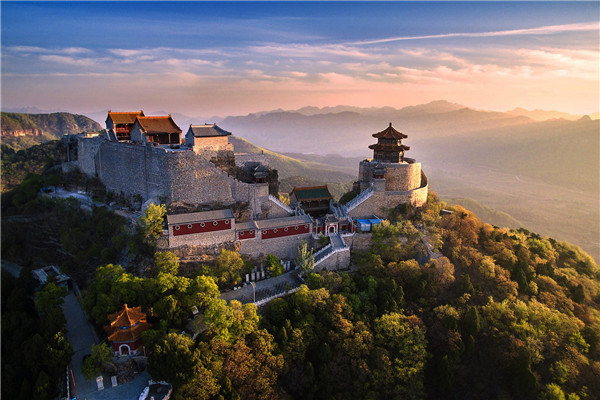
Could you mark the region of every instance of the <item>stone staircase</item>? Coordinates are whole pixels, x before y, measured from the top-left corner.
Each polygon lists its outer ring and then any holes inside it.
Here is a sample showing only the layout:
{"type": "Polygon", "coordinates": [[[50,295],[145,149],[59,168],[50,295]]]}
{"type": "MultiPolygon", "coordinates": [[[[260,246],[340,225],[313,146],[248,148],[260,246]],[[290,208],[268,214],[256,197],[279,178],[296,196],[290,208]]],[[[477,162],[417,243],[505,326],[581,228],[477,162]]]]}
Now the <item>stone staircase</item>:
{"type": "Polygon", "coordinates": [[[281,208],[287,212],[291,215],[294,215],[294,210],[290,207],[281,202],[280,200],[272,195],[269,195],[269,200],[271,201],[281,208]]]}
{"type": "Polygon", "coordinates": [[[374,191],[374,188],[372,183],[367,189],[363,191],[353,199],[344,206],[341,207],[345,207],[344,211],[347,213],[351,211],[373,195],[374,191]]]}
{"type": "Polygon", "coordinates": [[[316,267],[325,260],[334,254],[343,251],[349,251],[350,248],[346,245],[343,239],[340,234],[331,234],[330,237],[330,244],[329,244],[317,252],[314,256],[314,267],[316,267]]]}

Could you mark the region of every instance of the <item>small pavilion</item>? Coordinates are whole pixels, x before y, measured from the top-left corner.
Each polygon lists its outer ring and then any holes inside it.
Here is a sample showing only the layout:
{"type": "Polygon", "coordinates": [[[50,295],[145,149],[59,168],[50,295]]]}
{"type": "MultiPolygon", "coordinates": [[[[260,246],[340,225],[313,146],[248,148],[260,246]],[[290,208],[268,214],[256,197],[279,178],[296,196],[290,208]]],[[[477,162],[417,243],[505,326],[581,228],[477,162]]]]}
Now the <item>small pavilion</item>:
{"type": "Polygon", "coordinates": [[[125,303],[124,308],[118,312],[108,315],[110,323],[104,328],[108,335],[108,339],[111,343],[112,349],[115,355],[125,356],[126,355],[133,355],[137,354],[141,346],[141,337],[142,333],[151,328],[151,324],[147,323],[145,313],[141,311],[141,306],[129,308],[125,303]]]}
{"type": "Polygon", "coordinates": [[[404,162],[404,152],[411,148],[400,143],[402,139],[406,139],[408,136],[394,129],[390,121],[389,127],[382,131],[371,135],[379,140],[377,143],[369,146],[370,149],[374,150],[374,155],[373,160],[377,162],[388,163],[399,163],[404,162]]]}

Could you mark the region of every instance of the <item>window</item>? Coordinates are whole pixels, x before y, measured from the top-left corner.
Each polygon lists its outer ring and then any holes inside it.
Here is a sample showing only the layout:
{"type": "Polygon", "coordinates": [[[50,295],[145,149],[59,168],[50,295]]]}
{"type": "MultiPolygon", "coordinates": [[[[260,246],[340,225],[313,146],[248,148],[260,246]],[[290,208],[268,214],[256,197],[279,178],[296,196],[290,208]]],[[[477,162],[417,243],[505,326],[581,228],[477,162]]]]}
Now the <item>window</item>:
{"type": "Polygon", "coordinates": [[[231,222],[229,220],[225,220],[225,224],[229,224],[231,222]]]}
{"type": "Polygon", "coordinates": [[[175,231],[176,230],[180,230],[180,226],[179,225],[175,225],[177,226],[174,226],[175,231]]]}
{"type": "Polygon", "coordinates": [[[277,228],[273,229],[273,233],[277,233],[277,229],[275,229],[277,228]]]}
{"type": "Polygon", "coordinates": [[[192,224],[188,224],[187,227],[188,229],[192,229],[192,224]]]}
{"type": "Polygon", "coordinates": [[[203,223],[200,223],[201,228],[202,227],[205,227],[205,223],[201,222],[203,223]]]}
{"type": "Polygon", "coordinates": [[[287,232],[288,230],[287,226],[286,228],[285,226],[284,231],[287,232]]]}
{"type": "Polygon", "coordinates": [[[249,233],[250,234],[254,234],[254,230],[250,230],[249,233]]]}
{"type": "Polygon", "coordinates": [[[213,226],[217,226],[218,225],[218,221],[213,221],[213,226]]]}
{"type": "Polygon", "coordinates": [[[297,226],[295,226],[295,230],[298,230],[300,228],[297,226]]]}

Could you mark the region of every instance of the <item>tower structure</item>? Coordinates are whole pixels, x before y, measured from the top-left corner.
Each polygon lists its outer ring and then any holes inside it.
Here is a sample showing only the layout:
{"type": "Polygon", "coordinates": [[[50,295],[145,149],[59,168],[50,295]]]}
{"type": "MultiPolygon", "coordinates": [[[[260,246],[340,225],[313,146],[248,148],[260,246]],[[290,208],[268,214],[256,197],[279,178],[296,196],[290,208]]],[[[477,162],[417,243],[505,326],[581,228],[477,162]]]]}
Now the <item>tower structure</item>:
{"type": "Polygon", "coordinates": [[[410,147],[402,144],[402,140],[407,138],[408,136],[394,129],[391,123],[386,129],[371,135],[379,140],[368,147],[373,150],[373,159],[367,159],[360,162],[358,179],[353,188],[361,194],[347,204],[349,215],[354,218],[359,217],[366,217],[370,215],[386,216],[387,211],[396,207],[401,204],[408,203],[418,207],[423,205],[426,201],[428,188],[426,175],[421,171],[421,164],[413,159],[405,157],[405,153],[410,147]]]}
{"type": "Polygon", "coordinates": [[[390,121],[388,128],[380,132],[371,135],[379,140],[377,143],[369,146],[374,152],[373,160],[377,162],[390,163],[395,163],[404,162],[404,152],[411,148],[400,143],[402,139],[406,139],[408,136],[394,129],[390,121]]]}

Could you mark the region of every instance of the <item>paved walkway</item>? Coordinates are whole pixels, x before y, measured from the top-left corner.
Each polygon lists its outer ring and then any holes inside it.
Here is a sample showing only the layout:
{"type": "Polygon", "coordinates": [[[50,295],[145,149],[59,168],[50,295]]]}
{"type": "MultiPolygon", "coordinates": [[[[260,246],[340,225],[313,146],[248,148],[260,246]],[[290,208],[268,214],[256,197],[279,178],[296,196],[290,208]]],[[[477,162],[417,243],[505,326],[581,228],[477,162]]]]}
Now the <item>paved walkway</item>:
{"type": "Polygon", "coordinates": [[[84,312],[75,294],[71,291],[65,298],[63,306],[63,311],[66,319],[67,337],[74,350],[74,354],[72,360],[71,365],[75,382],[75,391],[71,386],[71,392],[77,394],[77,398],[81,399],[85,398],[87,394],[97,391],[97,387],[94,380],[87,381],[82,372],[83,357],[90,353],[92,344],[97,344],[97,339],[95,333],[84,312]]]}
{"type": "MultiPolygon", "coordinates": [[[[298,276],[299,270],[293,270],[276,277],[259,281],[256,282],[256,302],[266,298],[286,291],[286,290],[298,287],[302,284],[302,280],[298,276]]],[[[220,297],[225,300],[229,301],[233,300],[237,300],[244,304],[254,302],[253,289],[251,285],[246,285],[243,288],[222,293],[220,297]]]]}
{"type": "Polygon", "coordinates": [[[95,391],[84,396],[78,396],[78,400],[112,400],[116,399],[121,400],[137,400],[145,387],[148,386],[148,382],[150,378],[149,374],[145,371],[144,371],[132,381],[125,384],[120,384],[116,387],[111,387],[110,377],[104,375],[104,390],[100,391],[94,390],[95,391]]]}

